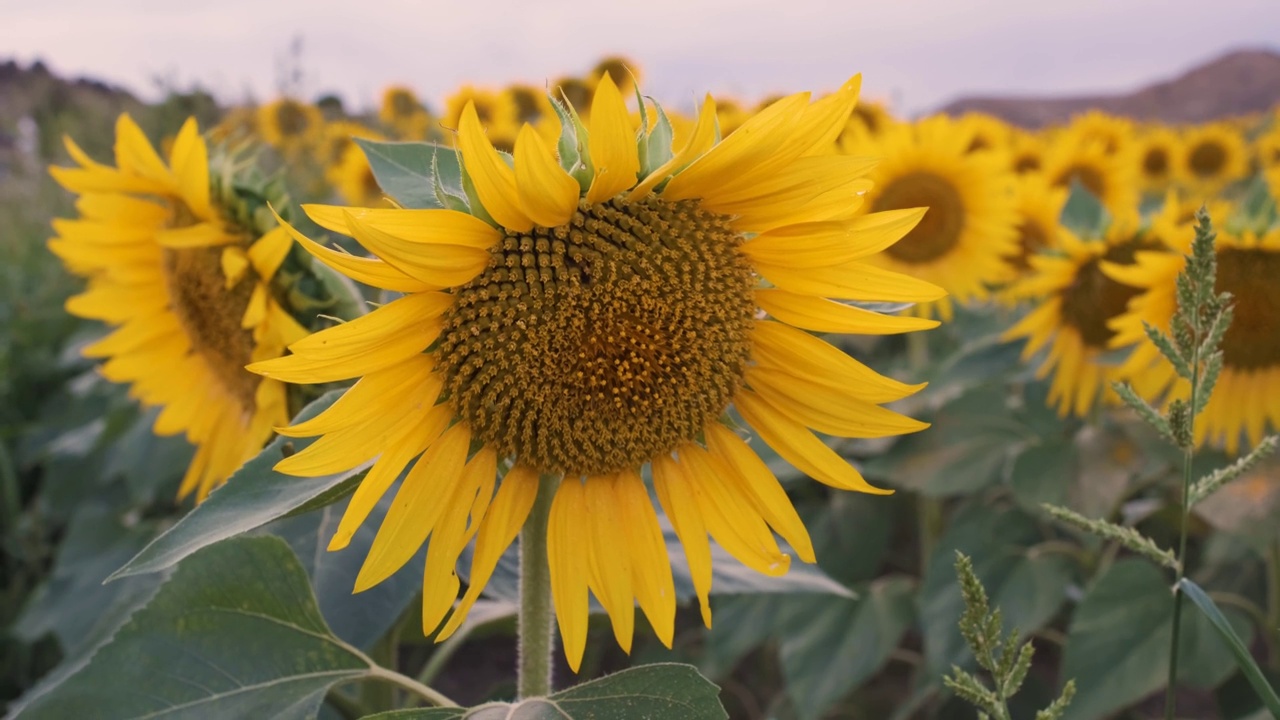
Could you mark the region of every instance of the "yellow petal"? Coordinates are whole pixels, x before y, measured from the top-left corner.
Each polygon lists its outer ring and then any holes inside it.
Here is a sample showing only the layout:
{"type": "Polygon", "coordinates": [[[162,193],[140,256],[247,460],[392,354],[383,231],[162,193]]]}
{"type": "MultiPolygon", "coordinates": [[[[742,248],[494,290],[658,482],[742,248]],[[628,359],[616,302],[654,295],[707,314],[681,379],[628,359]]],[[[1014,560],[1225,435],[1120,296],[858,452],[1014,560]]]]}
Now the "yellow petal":
{"type": "Polygon", "coordinates": [[[423,585],[422,626],[425,635],[434,632],[457,599],[460,583],[456,573],[457,561],[466,544],[468,509],[474,504],[478,492],[496,476],[496,454],[490,449],[484,448],[466,465],[447,499],[440,500],[447,507],[434,528],[428,545],[423,585]]]}
{"type": "Polygon", "coordinates": [[[171,158],[171,166],[184,201],[196,216],[207,219],[213,218],[213,213],[210,201],[210,179],[207,148],[199,133],[196,121],[194,117],[187,119],[174,140],[171,158]]]}
{"type": "Polygon", "coordinates": [[[425,376],[434,372],[434,362],[431,355],[424,354],[413,356],[398,364],[367,374],[342,394],[335,403],[313,418],[288,427],[277,428],[278,433],[291,437],[303,437],[319,435],[367,423],[383,413],[382,401],[402,397],[410,386],[416,387],[425,376]]]}
{"type": "Polygon", "coordinates": [[[776,577],[785,574],[789,568],[790,557],[782,553],[766,524],[744,496],[740,489],[724,481],[729,472],[702,448],[690,443],[679,449],[685,479],[710,534],[727,552],[748,567],[768,576],[776,577]]]}
{"type": "Polygon", "coordinates": [[[502,227],[520,232],[526,232],[532,229],[533,223],[520,207],[514,171],[506,163],[490,143],[480,122],[473,103],[469,101],[461,116],[458,134],[458,146],[462,154],[464,166],[474,185],[477,194],[485,210],[502,227]]]}
{"type": "Polygon", "coordinates": [[[852,220],[804,223],[780,227],[757,235],[742,245],[740,250],[754,261],[762,261],[794,268],[815,268],[844,263],[881,252],[907,234],[924,216],[924,208],[880,212],[862,216],[852,220]]]}
{"type": "Polygon", "coordinates": [[[902,399],[923,388],[924,384],[907,384],[881,375],[837,348],[805,332],[772,321],[757,321],[752,338],[752,354],[758,365],[813,382],[864,401],[879,403],[902,399]]]}
{"type": "Polygon", "coordinates": [[[234,287],[244,276],[250,265],[248,257],[244,250],[238,246],[228,246],[223,249],[220,260],[221,267],[225,280],[225,290],[234,287]]]}
{"type": "Polygon", "coordinates": [[[928,428],[927,424],[854,397],[849,392],[841,395],[830,392],[827,387],[782,373],[749,367],[744,377],[755,392],[762,398],[795,420],[824,433],[842,437],[877,438],[916,432],[928,428]]]}
{"type": "Polygon", "coordinates": [[[559,625],[564,652],[570,668],[577,673],[585,647],[589,619],[587,555],[589,551],[590,538],[584,527],[587,516],[584,487],[578,479],[570,478],[561,482],[553,502],[549,517],[547,547],[555,617],[559,625]]]}
{"type": "Polygon", "coordinates": [[[939,322],[931,319],[897,315],[885,315],[868,310],[818,297],[796,294],[782,289],[771,288],[756,290],[755,295],[756,303],[766,312],[789,325],[817,332],[880,335],[895,334],[929,329],[939,326],[939,322]]]}
{"type": "Polygon", "coordinates": [[[655,492],[684,549],[696,595],[699,599],[702,618],[707,627],[711,627],[711,609],[709,603],[709,595],[712,579],[712,562],[706,528],[696,502],[683,477],[682,470],[673,458],[667,455],[660,455],[651,462],[655,492]]]}
{"type": "Polygon", "coordinates": [[[858,471],[799,423],[791,419],[749,391],[740,391],[733,402],[742,416],[770,447],[791,464],[814,479],[840,489],[878,494],[892,494],[892,490],[882,490],[868,484],[858,471]]]}
{"type": "Polygon", "coordinates": [[[569,222],[578,206],[580,188],[577,182],[561,166],[550,149],[532,127],[527,124],[520,129],[515,146],[515,177],[521,208],[536,224],[546,227],[555,227],[569,222]]]}
{"type": "Polygon", "coordinates": [[[356,281],[384,289],[400,292],[412,293],[441,289],[441,286],[429,284],[412,277],[395,267],[379,259],[357,257],[350,254],[329,249],[311,240],[282,219],[272,209],[277,221],[290,235],[296,241],[313,256],[332,269],[356,281]]]}
{"type": "Polygon", "coordinates": [[[348,234],[347,216],[352,215],[363,224],[409,243],[458,245],[486,250],[501,238],[501,233],[483,221],[464,213],[443,209],[358,208],[305,203],[302,207],[310,219],[329,231],[348,234]],[[460,214],[471,219],[470,223],[455,216],[460,214]]]}
{"type": "Polygon", "coordinates": [[[754,262],[754,266],[759,273],[779,288],[806,295],[853,300],[880,302],[928,302],[945,297],[948,293],[936,285],[902,274],[856,262],[822,268],[796,268],[784,263],[754,262]]]}
{"type": "Polygon", "coordinates": [[[461,212],[445,210],[435,217],[433,227],[439,234],[435,243],[407,241],[372,227],[351,214],[347,215],[349,233],[366,248],[379,257],[426,284],[447,287],[465,284],[482,271],[489,262],[490,254],[486,250],[466,245],[449,243],[451,237],[475,231],[477,223],[484,226],[486,234],[495,242],[500,238],[495,230],[473,216],[461,212]]]}
{"type": "Polygon", "coordinates": [[[234,234],[226,232],[219,224],[208,222],[185,227],[158,231],[155,236],[157,244],[172,249],[180,249],[226,245],[239,242],[241,238],[234,234]]]}
{"type": "Polygon", "coordinates": [[[583,485],[586,514],[578,521],[585,526],[589,542],[580,549],[587,555],[587,566],[591,589],[609,614],[617,643],[626,652],[630,652],[634,629],[635,598],[632,587],[632,570],[630,553],[618,541],[618,531],[623,521],[613,492],[614,476],[609,476],[587,477],[583,485]]]}
{"type": "Polygon", "coordinates": [[[293,242],[287,229],[283,227],[277,227],[267,232],[250,247],[248,253],[249,259],[260,278],[268,279],[273,277],[293,246],[293,242]]]}
{"type": "Polygon", "coordinates": [[[468,589],[447,623],[437,637],[437,642],[445,640],[459,628],[495,570],[500,558],[517,536],[533,506],[539,487],[539,473],[524,466],[516,466],[505,475],[492,502],[480,523],[473,555],[468,589]]]}
{"type": "Polygon", "coordinates": [[[632,583],[636,598],[660,641],[668,648],[672,646],[676,605],[675,591],[667,548],[658,518],[642,480],[635,471],[623,471],[612,481],[620,527],[627,541],[620,546],[629,552],[632,571],[632,583]]]}
{"type": "Polygon", "coordinates": [[[445,511],[456,511],[445,503],[448,488],[457,482],[465,463],[471,436],[465,424],[456,424],[426,450],[405,478],[380,527],[355,583],[355,592],[360,592],[390,577],[416,553],[445,511]]]}
{"type": "Polygon", "coordinates": [[[768,467],[747,444],[730,429],[718,423],[710,423],[705,430],[709,452],[725,467],[732,471],[730,477],[738,482],[747,495],[755,511],[761,515],[767,523],[793,547],[804,562],[813,563],[816,559],[811,540],[803,522],[782,487],[768,467]]]}
{"type": "Polygon", "coordinates": [[[403,423],[403,429],[392,436],[387,443],[387,448],[372,466],[353,494],[327,549],[333,551],[345,548],[385,493],[408,464],[439,437],[453,419],[453,411],[446,405],[437,405],[429,412],[412,423],[403,423]]]}
{"type": "Polygon", "coordinates": [[[172,185],[174,179],[172,174],[144,134],[127,113],[119,116],[116,126],[116,135],[115,152],[118,167],[125,172],[134,174],[151,180],[172,185]]]}
{"type": "Polygon", "coordinates": [[[588,203],[600,203],[636,185],[640,166],[636,139],[624,99],[609,75],[605,73],[601,78],[594,93],[589,121],[589,146],[590,156],[595,169],[595,176],[586,196],[588,203]]]}

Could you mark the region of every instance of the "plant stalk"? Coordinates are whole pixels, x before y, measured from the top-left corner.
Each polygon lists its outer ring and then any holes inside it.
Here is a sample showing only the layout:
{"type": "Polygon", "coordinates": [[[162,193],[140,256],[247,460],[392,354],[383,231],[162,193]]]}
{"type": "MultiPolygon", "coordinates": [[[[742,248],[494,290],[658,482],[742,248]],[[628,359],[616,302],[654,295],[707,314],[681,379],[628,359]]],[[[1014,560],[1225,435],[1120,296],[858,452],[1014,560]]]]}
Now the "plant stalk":
{"type": "Polygon", "coordinates": [[[549,515],[557,484],[557,478],[546,476],[541,478],[537,497],[529,517],[520,533],[520,605],[518,617],[518,695],[520,699],[550,695],[552,684],[552,660],[554,648],[553,625],[554,613],[547,548],[548,526],[549,515]]]}
{"type": "MultiPolygon", "coordinates": [[[[944,518],[941,500],[926,496],[922,490],[917,493],[916,502],[919,546],[920,552],[920,576],[923,577],[928,568],[942,530],[944,518]]],[[[916,332],[906,335],[908,361],[913,377],[922,373],[929,364],[929,349],[927,336],[920,332],[916,332]]]]}
{"type": "Polygon", "coordinates": [[[1267,605],[1267,629],[1270,636],[1268,644],[1270,648],[1269,659],[1269,665],[1273,671],[1280,672],[1280,535],[1271,540],[1267,561],[1268,596],[1267,605]]]}
{"type": "Polygon", "coordinates": [[[1192,352],[1192,371],[1189,414],[1187,435],[1190,439],[1190,445],[1184,449],[1182,489],[1177,578],[1173,587],[1174,601],[1173,625],[1171,635],[1170,656],[1166,691],[1165,720],[1174,720],[1176,712],[1176,689],[1183,594],[1181,590],[1181,582],[1185,575],[1187,538],[1190,513],[1190,495],[1195,442],[1194,430],[1200,370],[1200,356],[1199,351],[1200,333],[1196,332],[1195,348],[1192,352]]]}

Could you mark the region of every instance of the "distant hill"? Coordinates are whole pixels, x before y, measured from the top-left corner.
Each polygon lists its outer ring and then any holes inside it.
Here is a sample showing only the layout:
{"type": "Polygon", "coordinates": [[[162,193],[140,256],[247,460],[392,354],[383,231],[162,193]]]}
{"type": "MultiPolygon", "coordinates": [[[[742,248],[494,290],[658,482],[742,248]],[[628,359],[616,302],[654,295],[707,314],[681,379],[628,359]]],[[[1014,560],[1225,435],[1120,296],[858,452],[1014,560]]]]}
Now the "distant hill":
{"type": "Polygon", "coordinates": [[[940,112],[953,115],[976,111],[990,114],[1016,125],[1033,128],[1065,122],[1073,115],[1092,109],[1096,109],[1141,120],[1157,120],[1169,123],[1198,123],[1221,118],[1265,111],[1280,103],[1280,53],[1267,50],[1244,50],[1232,52],[1193,69],[1174,79],[1154,84],[1127,94],[1068,97],[964,97],[940,108],[940,112]]]}

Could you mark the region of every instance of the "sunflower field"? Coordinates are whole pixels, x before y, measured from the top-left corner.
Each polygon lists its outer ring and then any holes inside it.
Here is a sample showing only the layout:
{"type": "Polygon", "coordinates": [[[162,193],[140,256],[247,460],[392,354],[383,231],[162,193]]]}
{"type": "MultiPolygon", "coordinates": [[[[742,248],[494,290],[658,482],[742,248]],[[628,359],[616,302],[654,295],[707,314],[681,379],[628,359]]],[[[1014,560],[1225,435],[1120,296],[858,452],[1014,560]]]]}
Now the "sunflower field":
{"type": "Polygon", "coordinates": [[[862,91],[862,80],[766,98],[651,98],[637,63],[613,56],[542,86],[462,87],[438,104],[397,85],[368,113],[288,94],[253,106],[221,107],[205,94],[173,94],[158,105],[66,92],[46,77],[0,114],[0,713],[19,720],[265,718],[352,720],[725,719],[1280,719],[1280,459],[1271,458],[1280,421],[1280,112],[1177,127],[1089,111],[1060,125],[1029,130],[980,113],[903,118],[862,91]]]}

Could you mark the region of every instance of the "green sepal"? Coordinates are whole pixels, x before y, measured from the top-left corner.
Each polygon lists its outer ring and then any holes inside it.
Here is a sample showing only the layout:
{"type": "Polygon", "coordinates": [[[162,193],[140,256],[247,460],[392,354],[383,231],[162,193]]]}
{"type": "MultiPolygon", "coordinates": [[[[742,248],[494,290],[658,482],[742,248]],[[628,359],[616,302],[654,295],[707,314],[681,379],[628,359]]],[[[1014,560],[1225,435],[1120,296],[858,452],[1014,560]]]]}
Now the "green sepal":
{"type": "Polygon", "coordinates": [[[485,208],[479,198],[472,180],[462,160],[460,150],[455,150],[455,157],[460,169],[460,176],[462,187],[466,197],[470,213],[474,216],[481,219],[495,227],[499,226],[485,208]]]}
{"type": "Polygon", "coordinates": [[[562,167],[578,182],[582,193],[587,193],[594,178],[594,167],[591,161],[588,142],[588,131],[574,107],[567,100],[563,102],[554,96],[550,96],[553,107],[561,123],[561,135],[558,141],[558,150],[562,167]]]}

